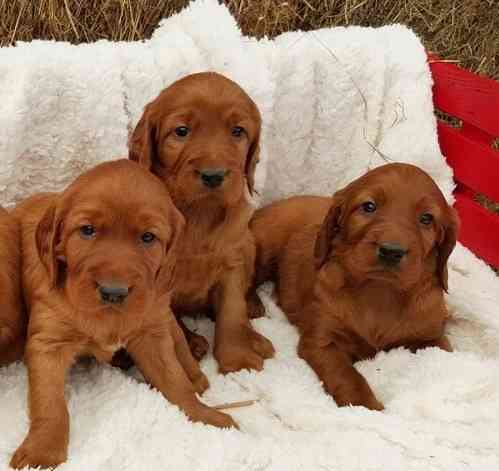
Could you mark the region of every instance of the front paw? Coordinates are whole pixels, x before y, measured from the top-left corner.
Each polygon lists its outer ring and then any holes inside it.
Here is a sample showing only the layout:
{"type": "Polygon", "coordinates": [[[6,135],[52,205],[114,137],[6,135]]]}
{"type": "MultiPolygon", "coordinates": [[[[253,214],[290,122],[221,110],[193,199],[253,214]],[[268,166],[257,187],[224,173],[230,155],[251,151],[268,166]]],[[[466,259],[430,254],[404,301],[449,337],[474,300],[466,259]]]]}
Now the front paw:
{"type": "Polygon", "coordinates": [[[30,432],[23,442],[14,454],[10,462],[10,466],[15,469],[21,469],[25,467],[35,468],[39,467],[44,469],[49,468],[53,468],[67,460],[67,446],[64,442],[62,445],[53,437],[44,433],[37,434],[30,432]]]}
{"type": "Polygon", "coordinates": [[[187,337],[187,341],[192,354],[195,359],[199,361],[206,355],[209,349],[209,344],[207,340],[202,336],[191,331],[187,337]]]}
{"type": "Polygon", "coordinates": [[[221,428],[239,428],[237,424],[230,415],[226,414],[204,404],[199,402],[196,407],[189,408],[184,410],[189,419],[195,422],[199,422],[221,428]]]}
{"type": "Polygon", "coordinates": [[[367,408],[367,409],[380,411],[384,410],[383,404],[377,400],[374,394],[370,393],[358,394],[352,394],[345,397],[341,395],[336,394],[333,396],[336,402],[339,407],[346,406],[362,406],[367,408]]]}
{"type": "Polygon", "coordinates": [[[218,340],[214,353],[219,365],[219,371],[224,374],[238,371],[244,369],[262,371],[264,360],[273,357],[275,352],[273,345],[267,338],[253,330],[251,326],[247,326],[237,335],[232,335],[228,334],[226,338],[218,340]]]}
{"type": "Polygon", "coordinates": [[[251,319],[259,318],[265,316],[266,311],[264,306],[259,296],[256,292],[254,292],[250,294],[249,293],[247,303],[248,317],[251,319]]]}

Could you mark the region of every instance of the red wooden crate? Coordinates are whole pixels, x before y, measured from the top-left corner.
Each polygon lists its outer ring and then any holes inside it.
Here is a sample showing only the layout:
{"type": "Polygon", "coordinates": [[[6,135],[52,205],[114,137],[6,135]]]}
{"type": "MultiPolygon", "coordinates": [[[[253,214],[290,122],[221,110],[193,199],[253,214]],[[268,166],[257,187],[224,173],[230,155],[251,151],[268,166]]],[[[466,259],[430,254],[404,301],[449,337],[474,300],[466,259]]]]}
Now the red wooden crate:
{"type": "Polygon", "coordinates": [[[444,120],[438,120],[438,133],[440,148],[448,163],[453,169],[457,187],[455,193],[456,200],[455,205],[461,219],[460,242],[490,264],[499,267],[499,216],[479,205],[473,198],[479,193],[494,201],[499,202],[499,82],[481,77],[430,56],[429,61],[434,82],[433,97],[435,108],[446,115],[453,117],[453,123],[449,124],[444,120]]]}

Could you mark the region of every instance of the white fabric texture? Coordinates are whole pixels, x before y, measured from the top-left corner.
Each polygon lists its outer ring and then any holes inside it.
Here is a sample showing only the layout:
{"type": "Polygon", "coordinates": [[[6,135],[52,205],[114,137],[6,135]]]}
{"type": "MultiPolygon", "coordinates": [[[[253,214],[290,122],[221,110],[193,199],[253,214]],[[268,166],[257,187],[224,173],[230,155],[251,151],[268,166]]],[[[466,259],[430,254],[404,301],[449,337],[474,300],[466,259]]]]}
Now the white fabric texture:
{"type": "MultiPolygon", "coordinates": [[[[6,206],[34,192],[63,189],[77,174],[99,162],[126,155],[127,134],[140,117],[143,106],[163,88],[184,74],[208,69],[220,72],[241,83],[261,109],[264,125],[262,157],[256,179],[262,203],[297,193],[330,194],[369,168],[384,163],[383,158],[414,163],[430,173],[451,201],[452,173],[439,152],[431,101],[431,78],[422,45],[412,32],[399,25],[381,28],[337,28],[285,34],[275,39],[258,41],[242,36],[228,10],[213,0],[198,0],[180,14],[164,20],[149,41],[130,43],[101,42],[81,46],[41,41],[0,49],[0,202],[6,206]]],[[[386,408],[381,414],[358,407],[338,408],[307,364],[296,356],[298,334],[272,300],[270,284],[261,290],[267,309],[267,317],[253,321],[255,327],[274,342],[276,358],[266,361],[264,371],[218,375],[212,353],[201,363],[212,385],[202,398],[209,405],[257,398],[256,405],[230,411],[242,430],[221,430],[188,421],[183,413],[142,382],[138,373],[127,374],[105,365],[77,365],[69,376],[66,389],[71,419],[69,459],[59,470],[215,470],[352,471],[469,470],[491,471],[499,469],[499,280],[488,267],[460,245],[451,256],[448,302],[453,316],[447,328],[455,353],[429,349],[414,354],[400,348],[356,364],[386,408]]],[[[17,364],[0,369],[0,470],[8,469],[9,458],[28,431],[26,367],[17,364]]],[[[188,321],[213,343],[213,324],[206,319],[188,321]]]]}

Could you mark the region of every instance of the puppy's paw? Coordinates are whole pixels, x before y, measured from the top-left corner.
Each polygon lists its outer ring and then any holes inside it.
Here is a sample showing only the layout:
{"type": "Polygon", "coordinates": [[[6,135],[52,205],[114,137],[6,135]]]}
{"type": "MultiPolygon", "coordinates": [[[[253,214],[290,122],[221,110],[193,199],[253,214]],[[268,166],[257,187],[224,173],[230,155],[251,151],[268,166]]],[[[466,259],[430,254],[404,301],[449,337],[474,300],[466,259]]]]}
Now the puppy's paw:
{"type": "Polygon", "coordinates": [[[248,295],[247,306],[248,317],[251,319],[259,318],[264,316],[266,312],[265,308],[259,296],[254,292],[248,295]]]}
{"type": "Polygon", "coordinates": [[[209,382],[205,374],[201,372],[200,373],[197,377],[192,379],[192,381],[194,388],[196,392],[197,393],[201,395],[202,394],[209,388],[209,382]]]}
{"type": "Polygon", "coordinates": [[[252,348],[256,352],[262,357],[266,359],[272,358],[275,354],[275,350],[271,341],[262,335],[252,329],[251,329],[249,333],[252,348]]]}
{"type": "Polygon", "coordinates": [[[384,410],[384,405],[376,399],[376,397],[372,394],[366,394],[362,395],[360,394],[354,397],[345,398],[339,397],[335,394],[334,398],[338,406],[349,406],[347,405],[356,406],[362,406],[367,408],[367,409],[380,411],[384,410]]]}
{"type": "Polygon", "coordinates": [[[209,344],[207,340],[202,336],[191,331],[187,339],[188,344],[192,354],[197,361],[200,361],[207,353],[209,349],[209,344]]]}
{"type": "Polygon", "coordinates": [[[219,342],[219,344],[215,349],[215,356],[219,365],[219,371],[224,374],[238,371],[244,369],[262,371],[264,360],[273,357],[274,353],[274,349],[271,342],[263,336],[255,331],[248,325],[236,336],[228,336],[230,342],[225,339],[219,342]]]}
{"type": "Polygon", "coordinates": [[[200,404],[201,407],[195,412],[187,413],[190,419],[196,422],[200,422],[220,428],[239,428],[237,424],[230,415],[226,414],[215,409],[207,406],[203,404],[200,404]]]}
{"type": "Polygon", "coordinates": [[[41,469],[53,468],[67,460],[67,447],[57,445],[57,440],[51,440],[48,442],[46,435],[38,436],[35,434],[28,434],[24,441],[14,454],[10,462],[10,466],[15,469],[21,469],[28,466],[32,468],[40,467],[41,469]]]}

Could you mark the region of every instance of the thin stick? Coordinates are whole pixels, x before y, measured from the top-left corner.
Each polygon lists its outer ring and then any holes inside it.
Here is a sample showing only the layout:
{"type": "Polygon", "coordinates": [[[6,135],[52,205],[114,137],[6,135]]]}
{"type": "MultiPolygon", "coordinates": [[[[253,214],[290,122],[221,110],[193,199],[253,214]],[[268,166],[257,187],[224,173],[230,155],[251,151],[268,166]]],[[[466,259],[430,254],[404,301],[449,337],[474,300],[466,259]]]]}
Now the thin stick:
{"type": "Polygon", "coordinates": [[[212,406],[214,409],[221,410],[236,408],[246,407],[254,404],[259,401],[255,400],[249,400],[245,401],[242,401],[230,403],[224,403],[219,405],[213,406],[212,406]]]}

